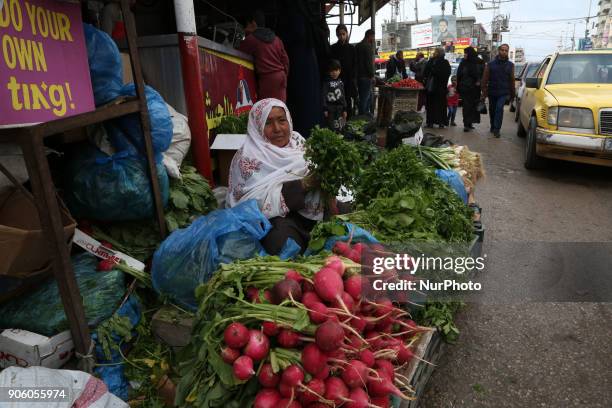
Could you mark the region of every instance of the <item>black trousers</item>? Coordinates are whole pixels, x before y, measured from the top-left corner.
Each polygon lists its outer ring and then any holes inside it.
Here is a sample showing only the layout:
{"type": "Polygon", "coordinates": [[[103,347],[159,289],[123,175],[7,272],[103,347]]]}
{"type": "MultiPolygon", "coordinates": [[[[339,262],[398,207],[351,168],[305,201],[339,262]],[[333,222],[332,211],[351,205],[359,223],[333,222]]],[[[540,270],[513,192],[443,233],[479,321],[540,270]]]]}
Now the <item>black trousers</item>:
{"type": "Polygon", "coordinates": [[[266,236],[261,241],[262,245],[267,252],[272,255],[279,255],[288,238],[292,238],[301,248],[301,254],[305,251],[308,245],[310,238],[310,234],[317,221],[310,220],[295,212],[289,212],[286,217],[275,217],[268,220],[272,223],[272,228],[266,236]]]}

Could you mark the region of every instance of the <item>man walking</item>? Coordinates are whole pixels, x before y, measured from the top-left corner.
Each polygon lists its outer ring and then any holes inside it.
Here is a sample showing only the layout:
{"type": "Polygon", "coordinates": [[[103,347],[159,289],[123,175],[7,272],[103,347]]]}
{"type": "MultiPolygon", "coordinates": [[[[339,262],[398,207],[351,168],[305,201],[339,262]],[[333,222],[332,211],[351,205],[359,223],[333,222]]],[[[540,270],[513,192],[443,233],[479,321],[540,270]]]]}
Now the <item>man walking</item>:
{"type": "Polygon", "coordinates": [[[366,31],[364,39],[356,45],[357,76],[359,97],[359,114],[373,113],[372,110],[372,89],[374,82],[375,73],[374,68],[374,53],[375,35],[374,30],[370,29],[366,31]]]}
{"type": "Polygon", "coordinates": [[[486,65],[482,82],[482,99],[489,98],[489,111],[491,127],[490,130],[496,138],[500,138],[500,131],[502,126],[505,101],[512,100],[515,96],[515,88],[514,65],[508,58],[509,48],[509,44],[503,44],[498,47],[498,54],[495,59],[486,65]]]}

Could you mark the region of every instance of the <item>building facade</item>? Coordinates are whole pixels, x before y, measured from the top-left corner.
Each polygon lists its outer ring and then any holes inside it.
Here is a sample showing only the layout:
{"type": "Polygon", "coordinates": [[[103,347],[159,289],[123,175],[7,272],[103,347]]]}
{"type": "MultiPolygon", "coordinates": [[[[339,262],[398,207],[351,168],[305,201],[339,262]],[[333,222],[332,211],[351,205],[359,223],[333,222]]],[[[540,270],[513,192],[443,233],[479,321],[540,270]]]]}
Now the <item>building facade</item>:
{"type": "Polygon", "coordinates": [[[593,38],[593,48],[612,48],[612,0],[600,0],[598,4],[599,8],[596,27],[596,33],[593,38]]]}

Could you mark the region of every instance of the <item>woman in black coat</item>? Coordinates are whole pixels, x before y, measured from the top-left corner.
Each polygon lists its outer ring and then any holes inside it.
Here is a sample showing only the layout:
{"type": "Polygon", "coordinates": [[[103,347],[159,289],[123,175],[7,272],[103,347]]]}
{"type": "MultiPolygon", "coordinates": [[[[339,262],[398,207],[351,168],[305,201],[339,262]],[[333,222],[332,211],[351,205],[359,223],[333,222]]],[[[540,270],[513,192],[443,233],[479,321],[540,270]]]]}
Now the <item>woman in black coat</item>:
{"type": "Polygon", "coordinates": [[[458,91],[462,99],[464,131],[469,132],[473,127],[473,123],[480,123],[480,114],[476,108],[480,100],[481,86],[481,82],[484,69],[484,63],[478,56],[473,47],[467,47],[464,52],[464,59],[460,64],[457,71],[458,91]]]}
{"type": "Polygon", "coordinates": [[[449,62],[444,58],[445,52],[443,48],[437,48],[433,56],[428,62],[425,68],[424,74],[425,80],[425,86],[427,94],[426,109],[426,123],[427,127],[433,127],[436,123],[442,129],[447,121],[447,92],[448,82],[451,72],[451,67],[449,62]]]}

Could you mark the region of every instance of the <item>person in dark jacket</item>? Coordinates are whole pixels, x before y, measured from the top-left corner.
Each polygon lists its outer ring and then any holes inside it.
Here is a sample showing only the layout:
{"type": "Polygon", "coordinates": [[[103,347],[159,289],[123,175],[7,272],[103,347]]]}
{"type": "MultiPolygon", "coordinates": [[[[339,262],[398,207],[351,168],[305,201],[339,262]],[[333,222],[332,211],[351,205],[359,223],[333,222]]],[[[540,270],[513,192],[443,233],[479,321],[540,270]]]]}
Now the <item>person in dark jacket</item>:
{"type": "Polygon", "coordinates": [[[322,104],[320,66],[315,47],[316,36],[313,24],[303,2],[297,2],[288,0],[282,3],[286,14],[279,22],[278,32],[284,44],[291,63],[291,68],[288,79],[287,98],[287,103],[292,115],[294,129],[306,138],[308,138],[313,128],[324,123],[322,104]]]}
{"type": "Polygon", "coordinates": [[[451,74],[451,68],[450,64],[445,58],[445,52],[443,48],[437,48],[433,56],[428,62],[425,68],[424,74],[425,78],[425,88],[427,93],[426,110],[426,127],[433,127],[436,123],[440,128],[444,128],[447,120],[447,90],[448,80],[451,74]]]}
{"type": "Polygon", "coordinates": [[[340,62],[341,68],[340,78],[343,82],[348,109],[349,116],[353,113],[355,108],[358,94],[355,73],[356,58],[355,47],[349,43],[348,31],[346,26],[341,24],[336,27],[336,34],[338,41],[331,46],[331,50],[332,58],[337,60],[340,62]]]}
{"type": "Polygon", "coordinates": [[[335,60],[331,60],[328,69],[328,76],[323,85],[323,105],[325,118],[327,127],[338,132],[342,129],[347,118],[347,105],[345,95],[343,82],[339,79],[341,72],[341,66],[339,61],[335,60]]]}
{"type": "Polygon", "coordinates": [[[473,123],[480,123],[480,114],[477,109],[480,98],[482,76],[484,69],[484,63],[478,56],[474,48],[469,47],[464,50],[464,57],[458,68],[457,74],[458,88],[459,93],[462,99],[462,103],[464,131],[469,132],[473,127],[473,123]]]}
{"type": "Polygon", "coordinates": [[[357,77],[359,96],[359,114],[372,114],[372,88],[375,81],[374,58],[374,52],[375,34],[374,30],[370,29],[366,31],[364,38],[360,43],[356,45],[356,57],[357,77]]]}
{"type": "Polygon", "coordinates": [[[482,99],[489,97],[489,111],[491,128],[490,130],[496,138],[499,138],[503,120],[504,106],[507,100],[512,100],[515,96],[515,88],[514,65],[508,58],[509,48],[508,44],[503,44],[498,47],[498,54],[495,59],[487,64],[485,68],[482,83],[482,99]]]}
{"type": "Polygon", "coordinates": [[[396,54],[391,56],[386,65],[385,78],[388,80],[392,78],[397,75],[400,75],[403,80],[409,77],[406,70],[406,65],[405,61],[403,57],[403,51],[397,51],[396,54]]]}
{"type": "Polygon", "coordinates": [[[240,46],[240,50],[253,56],[256,75],[257,77],[257,93],[258,99],[275,98],[285,102],[287,99],[287,80],[289,72],[289,59],[284,47],[283,42],[277,37],[273,31],[265,27],[265,18],[262,12],[257,11],[252,15],[247,17],[245,28],[246,37],[242,42],[240,46]]]}
{"type": "MultiPolygon", "coordinates": [[[[415,73],[415,80],[419,82],[425,86],[424,76],[424,72],[427,61],[424,56],[423,52],[418,52],[415,60],[411,61],[409,65],[410,70],[415,73]]],[[[421,110],[425,104],[426,93],[423,89],[423,91],[419,91],[418,97],[417,108],[418,111],[422,111],[421,110]]]]}

